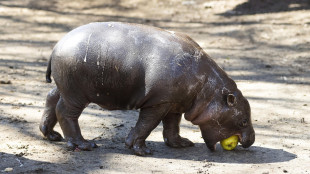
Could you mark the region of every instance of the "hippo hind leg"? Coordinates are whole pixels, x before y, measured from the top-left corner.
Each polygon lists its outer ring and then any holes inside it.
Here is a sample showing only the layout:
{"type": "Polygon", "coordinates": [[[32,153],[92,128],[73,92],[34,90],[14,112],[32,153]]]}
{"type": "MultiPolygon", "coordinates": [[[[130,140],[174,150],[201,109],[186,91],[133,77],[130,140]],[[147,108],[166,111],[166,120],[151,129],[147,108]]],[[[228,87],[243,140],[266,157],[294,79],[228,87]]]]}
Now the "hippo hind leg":
{"type": "Polygon", "coordinates": [[[163,135],[166,146],[167,145],[170,147],[178,148],[183,147],[187,147],[194,146],[194,143],[193,143],[189,140],[186,138],[184,138],[179,135],[180,129],[179,125],[181,120],[182,114],[169,113],[162,121],[163,123],[163,135]]]}
{"type": "MultiPolygon", "coordinates": [[[[60,98],[56,106],[56,115],[61,128],[64,134],[65,139],[66,139],[69,150],[74,150],[77,148],[81,150],[92,150],[92,148],[94,148],[99,147],[93,142],[91,142],[86,140],[82,137],[80,128],[78,123],[78,119],[82,112],[85,107],[85,105],[87,104],[78,102],[80,104],[66,102],[65,101],[62,96],[60,98]]],[[[70,101],[72,102],[72,100],[66,100],[66,101],[70,101]]]]}
{"type": "Polygon", "coordinates": [[[57,132],[53,130],[53,129],[57,122],[57,119],[55,111],[56,105],[60,97],[59,91],[57,88],[53,88],[48,94],[46,100],[45,109],[42,116],[39,128],[40,130],[47,139],[51,141],[60,141],[63,139],[61,135],[57,132]]]}

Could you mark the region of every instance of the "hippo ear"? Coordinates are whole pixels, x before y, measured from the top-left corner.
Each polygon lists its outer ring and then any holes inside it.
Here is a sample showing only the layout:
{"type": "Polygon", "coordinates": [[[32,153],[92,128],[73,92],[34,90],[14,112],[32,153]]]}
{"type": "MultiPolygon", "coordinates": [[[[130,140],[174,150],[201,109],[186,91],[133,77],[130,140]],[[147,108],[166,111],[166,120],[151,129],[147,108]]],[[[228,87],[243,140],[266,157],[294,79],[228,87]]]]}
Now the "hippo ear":
{"type": "Polygon", "coordinates": [[[228,94],[227,97],[227,102],[228,106],[232,107],[236,105],[236,98],[234,94],[228,94]]]}

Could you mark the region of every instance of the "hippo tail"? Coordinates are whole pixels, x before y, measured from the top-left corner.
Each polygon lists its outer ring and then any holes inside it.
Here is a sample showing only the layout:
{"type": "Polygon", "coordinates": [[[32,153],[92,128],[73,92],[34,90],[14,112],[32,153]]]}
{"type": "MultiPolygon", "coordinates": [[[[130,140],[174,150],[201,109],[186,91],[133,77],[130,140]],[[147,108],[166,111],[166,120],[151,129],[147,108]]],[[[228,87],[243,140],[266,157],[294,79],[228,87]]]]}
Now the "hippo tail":
{"type": "Polygon", "coordinates": [[[51,83],[52,82],[51,75],[51,62],[52,56],[51,56],[48,62],[48,64],[46,72],[46,81],[47,83],[51,83]]]}

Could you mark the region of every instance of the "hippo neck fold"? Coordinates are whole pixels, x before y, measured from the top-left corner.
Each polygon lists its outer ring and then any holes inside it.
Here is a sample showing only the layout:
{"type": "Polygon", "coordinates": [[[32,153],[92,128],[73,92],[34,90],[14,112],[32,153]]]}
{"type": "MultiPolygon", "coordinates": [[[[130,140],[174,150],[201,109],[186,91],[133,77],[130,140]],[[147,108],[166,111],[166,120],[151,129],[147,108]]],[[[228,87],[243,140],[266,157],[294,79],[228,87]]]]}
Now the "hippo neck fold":
{"type": "Polygon", "coordinates": [[[236,90],[236,84],[207,54],[207,59],[205,59],[206,62],[204,68],[208,70],[205,74],[205,80],[203,85],[201,89],[197,94],[195,98],[191,108],[186,112],[185,113],[185,119],[192,122],[198,118],[213,101],[217,100],[221,100],[221,95],[222,97],[224,93],[231,92],[236,90]]]}

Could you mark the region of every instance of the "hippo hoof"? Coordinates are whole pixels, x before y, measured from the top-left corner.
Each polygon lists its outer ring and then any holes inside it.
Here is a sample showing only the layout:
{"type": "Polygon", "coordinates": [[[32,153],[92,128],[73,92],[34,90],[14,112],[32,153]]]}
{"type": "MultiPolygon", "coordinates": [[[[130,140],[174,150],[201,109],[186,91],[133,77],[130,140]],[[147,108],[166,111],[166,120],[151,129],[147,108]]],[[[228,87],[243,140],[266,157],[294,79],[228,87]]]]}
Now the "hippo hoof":
{"type": "Polygon", "coordinates": [[[172,139],[164,138],[165,144],[170,147],[177,148],[189,147],[194,146],[194,143],[189,140],[186,138],[184,138],[180,136],[179,136],[176,138],[172,139]]]}
{"type": "Polygon", "coordinates": [[[135,155],[142,156],[151,155],[152,153],[152,151],[148,148],[145,146],[140,147],[138,146],[133,146],[133,150],[135,154],[135,155]]]}
{"type": "Polygon", "coordinates": [[[62,141],[63,139],[60,133],[57,132],[52,130],[53,131],[48,131],[48,127],[44,125],[40,124],[40,127],[39,125],[40,130],[47,139],[51,141],[62,141]]]}
{"type": "Polygon", "coordinates": [[[73,151],[77,150],[90,151],[94,148],[97,148],[98,147],[96,143],[84,140],[85,141],[69,141],[67,142],[67,146],[68,150],[72,150],[73,151]]]}
{"type": "Polygon", "coordinates": [[[148,148],[147,148],[145,144],[145,140],[140,140],[142,139],[138,140],[140,139],[134,141],[134,139],[130,136],[128,136],[125,141],[126,146],[129,148],[133,149],[133,150],[135,154],[136,155],[140,156],[151,155],[152,153],[152,151],[148,148]]]}
{"type": "Polygon", "coordinates": [[[48,133],[46,136],[47,139],[51,141],[62,141],[63,139],[61,135],[59,135],[61,134],[55,131],[51,131],[53,132],[48,133]]]}

